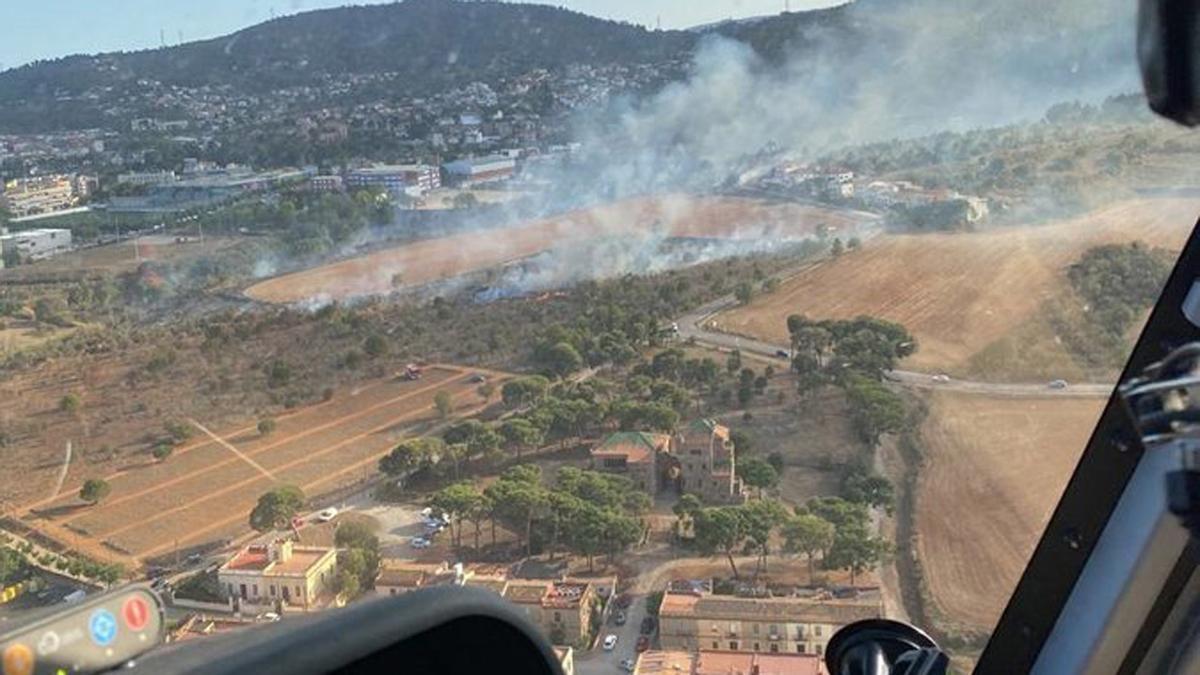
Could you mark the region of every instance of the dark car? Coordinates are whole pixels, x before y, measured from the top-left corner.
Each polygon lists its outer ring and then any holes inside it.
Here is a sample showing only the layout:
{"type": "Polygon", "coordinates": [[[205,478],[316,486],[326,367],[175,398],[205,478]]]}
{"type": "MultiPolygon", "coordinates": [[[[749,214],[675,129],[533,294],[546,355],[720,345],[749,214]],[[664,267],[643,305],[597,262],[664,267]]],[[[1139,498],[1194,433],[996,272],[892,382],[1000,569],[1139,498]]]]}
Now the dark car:
{"type": "Polygon", "coordinates": [[[652,634],[656,627],[656,622],[654,618],[647,616],[641,621],[640,632],[644,634],[652,634]]]}
{"type": "Polygon", "coordinates": [[[616,601],[617,607],[624,608],[629,607],[632,602],[632,596],[628,593],[623,593],[617,597],[616,601]]]}
{"type": "Polygon", "coordinates": [[[619,610],[614,616],[614,624],[618,626],[625,625],[627,618],[625,612],[619,610]]]}
{"type": "Polygon", "coordinates": [[[785,359],[789,358],[789,353],[785,350],[780,349],[775,352],[775,356],[779,358],[785,359]]]}
{"type": "Polygon", "coordinates": [[[650,641],[648,637],[642,634],[637,640],[636,646],[635,648],[638,653],[643,652],[649,649],[650,641]]]}

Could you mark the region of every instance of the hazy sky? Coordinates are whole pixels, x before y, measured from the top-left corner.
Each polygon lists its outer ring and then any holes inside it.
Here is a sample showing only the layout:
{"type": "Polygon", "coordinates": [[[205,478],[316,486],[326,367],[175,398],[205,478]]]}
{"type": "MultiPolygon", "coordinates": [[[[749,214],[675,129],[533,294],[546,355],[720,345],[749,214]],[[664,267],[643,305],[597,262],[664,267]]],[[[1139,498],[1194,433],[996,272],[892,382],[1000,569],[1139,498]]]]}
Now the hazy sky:
{"type": "MultiPolygon", "coordinates": [[[[71,54],[158,47],[162,38],[169,44],[217,36],[269,19],[273,12],[277,15],[348,4],[379,4],[377,0],[169,0],[2,0],[3,10],[0,20],[0,71],[42,58],[50,58],[71,54]]],[[[597,16],[628,21],[653,27],[661,16],[662,28],[679,28],[731,18],[778,13],[786,3],[795,10],[840,4],[842,0],[558,0],[541,3],[558,5],[597,16]]]]}

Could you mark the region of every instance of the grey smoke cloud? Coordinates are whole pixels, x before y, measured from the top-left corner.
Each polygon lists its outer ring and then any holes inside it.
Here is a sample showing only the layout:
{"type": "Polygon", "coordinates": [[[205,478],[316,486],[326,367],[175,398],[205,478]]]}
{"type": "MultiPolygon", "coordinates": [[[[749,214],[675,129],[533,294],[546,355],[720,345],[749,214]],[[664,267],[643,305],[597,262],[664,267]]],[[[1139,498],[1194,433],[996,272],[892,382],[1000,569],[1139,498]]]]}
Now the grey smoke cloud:
{"type": "Polygon", "coordinates": [[[844,23],[810,28],[792,37],[792,43],[804,46],[789,53],[782,63],[769,63],[744,44],[714,35],[700,44],[687,81],[670,85],[646,101],[620,101],[613,109],[617,120],[598,123],[594,116],[581,120],[576,132],[598,153],[592,165],[600,167],[601,182],[622,195],[678,180],[700,186],[720,179],[725,170],[772,143],[790,154],[811,157],[838,146],[1036,119],[1052,104],[1070,99],[1093,100],[1138,89],[1134,45],[1135,3],[1124,0],[862,0],[846,8],[844,23]]]}

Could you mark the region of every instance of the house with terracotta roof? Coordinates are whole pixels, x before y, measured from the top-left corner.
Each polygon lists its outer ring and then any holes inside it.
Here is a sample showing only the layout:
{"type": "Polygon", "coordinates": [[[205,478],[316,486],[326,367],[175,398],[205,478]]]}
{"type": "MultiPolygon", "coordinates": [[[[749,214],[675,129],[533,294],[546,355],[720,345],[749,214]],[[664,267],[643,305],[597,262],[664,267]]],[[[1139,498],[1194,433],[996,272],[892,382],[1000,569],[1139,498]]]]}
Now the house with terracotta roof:
{"type": "Polygon", "coordinates": [[[707,503],[738,503],[746,499],[741,479],[737,477],[735,467],[735,451],[728,428],[710,419],[698,419],[673,435],[643,432],[619,432],[611,435],[591,451],[591,464],[593,469],[627,476],[636,486],[652,495],[664,490],[697,494],[707,503]]]}
{"type": "Polygon", "coordinates": [[[695,652],[669,650],[663,651],[652,650],[641,653],[634,669],[634,675],[826,675],[821,658],[813,654],[770,654],[706,650],[695,652]]]}
{"type": "Polygon", "coordinates": [[[274,605],[284,609],[314,609],[325,605],[332,595],[331,591],[337,570],[336,549],[330,547],[298,546],[288,539],[279,539],[266,544],[253,544],[244,548],[218,569],[218,580],[222,589],[237,601],[257,605],[274,605]]]}
{"type": "Polygon", "coordinates": [[[694,650],[823,655],[826,644],[838,628],[858,620],[883,617],[881,599],[876,595],[852,598],[836,598],[827,593],[803,597],[745,597],[713,594],[707,590],[681,593],[667,591],[664,596],[660,610],[660,642],[664,649],[694,650]]]}

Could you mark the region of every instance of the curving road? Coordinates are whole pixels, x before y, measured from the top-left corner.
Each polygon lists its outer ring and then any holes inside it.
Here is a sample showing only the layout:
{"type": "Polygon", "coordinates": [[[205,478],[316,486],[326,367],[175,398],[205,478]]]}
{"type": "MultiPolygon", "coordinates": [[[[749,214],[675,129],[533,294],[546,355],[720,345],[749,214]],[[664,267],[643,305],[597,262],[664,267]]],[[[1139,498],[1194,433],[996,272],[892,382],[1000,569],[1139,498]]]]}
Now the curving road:
{"type": "MultiPolygon", "coordinates": [[[[907,387],[998,396],[1088,398],[1109,397],[1115,386],[1111,383],[1080,383],[1054,388],[1047,383],[997,383],[950,378],[945,375],[893,369],[885,374],[886,379],[907,387]]],[[[713,315],[737,305],[736,299],[730,295],[705,304],[676,319],[680,338],[684,340],[692,339],[697,343],[723,350],[739,349],[742,353],[787,363],[787,358],[779,354],[788,352],[789,346],[774,344],[753,338],[712,330],[705,326],[713,315]]]]}

